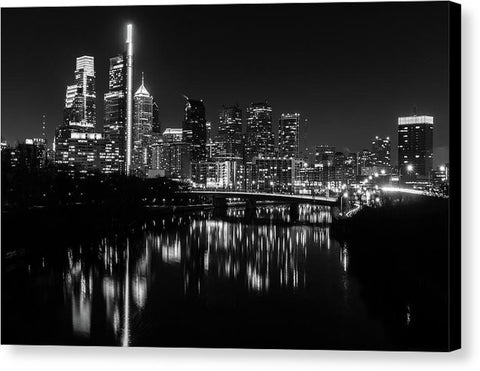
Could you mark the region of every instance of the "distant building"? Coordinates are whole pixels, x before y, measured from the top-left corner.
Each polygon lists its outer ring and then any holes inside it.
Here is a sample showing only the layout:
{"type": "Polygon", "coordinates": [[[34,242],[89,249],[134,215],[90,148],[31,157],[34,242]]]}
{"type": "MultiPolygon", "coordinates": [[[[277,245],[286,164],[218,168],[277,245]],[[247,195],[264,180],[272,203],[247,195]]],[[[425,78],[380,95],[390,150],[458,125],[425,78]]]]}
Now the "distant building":
{"type": "Polygon", "coordinates": [[[434,118],[431,116],[415,116],[401,117],[398,118],[398,166],[400,175],[411,178],[412,176],[424,178],[428,177],[433,167],[433,130],[434,118]]]}
{"type": "Polygon", "coordinates": [[[182,129],[178,128],[166,128],[160,140],[157,142],[151,145],[151,166],[149,169],[149,173],[177,179],[188,179],[190,176],[190,165],[189,160],[190,156],[189,152],[191,147],[182,141],[182,129]]]}
{"type": "Polygon", "coordinates": [[[163,133],[163,137],[164,141],[169,142],[181,142],[183,138],[183,132],[181,128],[166,128],[163,133]]]}
{"type": "Polygon", "coordinates": [[[335,152],[333,164],[334,170],[334,179],[335,185],[336,187],[340,187],[345,184],[346,184],[346,171],[345,167],[346,157],[344,153],[342,152],[335,152]]]}
{"type": "Polygon", "coordinates": [[[245,140],[245,157],[246,161],[251,161],[255,157],[268,157],[274,155],[274,136],[272,124],[272,108],[267,102],[261,102],[259,103],[252,103],[247,109],[246,142],[245,140]]]}
{"type": "Polygon", "coordinates": [[[374,154],[370,150],[366,149],[364,149],[357,153],[357,173],[358,175],[367,176],[373,175],[378,170],[375,166],[374,158],[374,154]]]}
{"type": "Polygon", "coordinates": [[[253,170],[252,189],[258,191],[291,193],[294,189],[295,177],[295,159],[291,158],[258,157],[257,157],[252,160],[253,170]]]}
{"type": "Polygon", "coordinates": [[[152,145],[153,113],[153,98],[145,87],[143,73],[142,74],[142,81],[141,85],[134,94],[134,115],[132,131],[133,146],[132,147],[132,162],[131,173],[140,176],[146,176],[151,159],[150,146],[152,145]]]}
{"type": "Polygon", "coordinates": [[[184,119],[182,128],[183,130],[183,141],[191,147],[191,161],[196,162],[205,161],[207,154],[206,146],[207,142],[207,133],[205,113],[205,107],[202,100],[187,99],[185,110],[184,119]]]}
{"type": "Polygon", "coordinates": [[[219,121],[217,141],[221,147],[219,150],[223,156],[239,157],[243,157],[242,140],[242,112],[238,105],[228,107],[224,105],[219,114],[219,121]]]}
{"type": "Polygon", "coordinates": [[[125,173],[126,139],[126,65],[124,55],[119,55],[110,59],[109,68],[109,90],[104,96],[104,133],[107,144],[106,149],[106,158],[104,167],[101,172],[108,173],[125,173]]]}
{"type": "Polygon", "coordinates": [[[300,120],[300,114],[296,113],[292,114],[286,113],[282,113],[279,122],[278,137],[279,157],[290,158],[299,158],[300,120]]]}
{"type": "Polygon", "coordinates": [[[356,182],[357,176],[358,175],[357,170],[357,153],[352,152],[345,155],[345,179],[347,184],[351,184],[356,182]]]}
{"type": "Polygon", "coordinates": [[[76,59],[75,80],[74,84],[67,86],[64,114],[64,120],[67,125],[74,128],[76,132],[94,132],[96,121],[96,79],[94,67],[94,57],[90,56],[81,56],[76,59]]]}
{"type": "Polygon", "coordinates": [[[389,137],[382,138],[377,136],[372,140],[372,156],[373,166],[376,166],[380,171],[384,169],[386,173],[391,174],[391,143],[389,137]]]}
{"type": "Polygon", "coordinates": [[[95,133],[96,110],[95,99],[96,101],[94,59],[95,58],[88,56],[77,57],[76,63],[75,78],[75,84],[67,86],[66,93],[64,111],[64,121],[56,130],[54,143],[55,151],[55,163],[64,169],[70,172],[77,171],[84,174],[99,171],[102,167],[102,162],[105,157],[105,142],[101,133],[95,133]]]}
{"type": "Polygon", "coordinates": [[[222,159],[206,161],[201,163],[200,166],[201,177],[205,179],[205,187],[208,189],[222,189],[235,190],[243,188],[243,177],[244,173],[243,168],[243,162],[241,158],[229,158],[227,159],[222,159]]]}
{"type": "Polygon", "coordinates": [[[159,113],[159,109],[158,105],[155,100],[153,100],[152,113],[152,132],[154,133],[161,134],[161,126],[159,113]]]}
{"type": "Polygon", "coordinates": [[[325,145],[316,146],[315,153],[315,166],[320,168],[322,173],[322,181],[324,185],[334,182],[335,178],[335,173],[334,162],[335,154],[336,150],[334,146],[325,145]]]}

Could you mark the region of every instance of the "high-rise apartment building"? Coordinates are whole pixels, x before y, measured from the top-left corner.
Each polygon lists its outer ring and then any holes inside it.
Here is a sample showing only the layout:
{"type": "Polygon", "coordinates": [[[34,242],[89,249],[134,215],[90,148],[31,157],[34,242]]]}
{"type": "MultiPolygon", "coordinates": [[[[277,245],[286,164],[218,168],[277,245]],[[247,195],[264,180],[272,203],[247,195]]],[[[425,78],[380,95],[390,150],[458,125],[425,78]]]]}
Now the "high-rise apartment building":
{"type": "Polygon", "coordinates": [[[428,177],[433,167],[433,130],[434,118],[431,116],[415,116],[401,117],[398,118],[398,167],[401,175],[412,175],[423,177],[428,177]]]}
{"type": "Polygon", "coordinates": [[[221,151],[225,157],[241,157],[243,152],[242,147],[242,112],[239,106],[235,105],[236,106],[223,106],[219,113],[219,121],[217,141],[222,145],[221,151]]]}
{"type": "Polygon", "coordinates": [[[274,135],[272,125],[272,108],[267,102],[262,102],[258,103],[251,103],[250,107],[247,108],[247,123],[246,130],[245,157],[246,161],[250,161],[255,157],[267,157],[274,156],[274,135]]]}
{"type": "Polygon", "coordinates": [[[288,113],[281,114],[279,122],[278,137],[279,157],[288,158],[299,158],[300,120],[300,114],[296,113],[292,114],[288,113]]]}
{"type": "Polygon", "coordinates": [[[191,161],[196,163],[205,160],[207,155],[207,133],[205,113],[205,107],[202,100],[196,100],[187,98],[187,101],[185,107],[184,119],[182,128],[183,132],[183,141],[191,146],[191,161]]]}
{"type": "Polygon", "coordinates": [[[391,167],[391,143],[389,137],[381,138],[383,137],[376,136],[372,142],[372,153],[373,157],[372,160],[375,167],[383,169],[388,171],[391,167]]]}

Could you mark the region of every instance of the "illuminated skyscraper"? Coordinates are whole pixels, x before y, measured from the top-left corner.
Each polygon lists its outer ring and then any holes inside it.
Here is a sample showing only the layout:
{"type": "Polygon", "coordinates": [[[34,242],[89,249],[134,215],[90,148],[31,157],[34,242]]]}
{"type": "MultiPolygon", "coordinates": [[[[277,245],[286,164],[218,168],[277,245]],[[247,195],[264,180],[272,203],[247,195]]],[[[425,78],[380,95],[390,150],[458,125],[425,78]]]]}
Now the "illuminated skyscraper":
{"type": "Polygon", "coordinates": [[[147,173],[150,156],[150,146],[152,142],[153,112],[153,98],[145,87],[144,82],[144,77],[142,72],[142,83],[134,95],[134,116],[132,132],[133,145],[132,152],[131,174],[143,176],[147,173]]]}
{"type": "Polygon", "coordinates": [[[239,105],[229,107],[223,106],[219,113],[218,141],[223,147],[221,151],[225,156],[234,157],[242,157],[242,112],[239,105]]]}
{"type": "Polygon", "coordinates": [[[105,117],[104,118],[104,130],[106,141],[106,151],[105,168],[101,170],[106,173],[120,172],[124,174],[125,170],[126,138],[126,67],[124,55],[119,55],[110,59],[109,74],[109,91],[104,96],[105,117]]]}
{"type": "Polygon", "coordinates": [[[247,110],[247,118],[245,152],[246,161],[250,161],[255,157],[268,157],[274,155],[274,135],[272,125],[272,108],[267,102],[263,102],[259,103],[251,103],[250,107],[247,110]]]}
{"type": "Polygon", "coordinates": [[[77,171],[84,174],[92,172],[100,169],[101,158],[103,158],[104,145],[103,136],[99,133],[95,133],[96,109],[95,73],[94,66],[94,58],[89,56],[77,57],[76,63],[75,76],[75,83],[67,86],[66,93],[64,111],[64,122],[56,129],[55,140],[55,162],[62,167],[70,172],[77,171]]]}
{"type": "Polygon", "coordinates": [[[398,167],[401,175],[414,175],[424,177],[428,176],[433,167],[433,128],[434,120],[432,116],[415,116],[403,117],[398,117],[398,167]]]}
{"type": "Polygon", "coordinates": [[[132,152],[132,144],[133,110],[133,26],[130,24],[127,25],[126,54],[126,75],[127,79],[126,84],[126,118],[127,122],[126,129],[126,172],[129,176],[131,172],[132,152]]]}
{"type": "Polygon", "coordinates": [[[383,138],[376,136],[372,142],[372,151],[374,166],[385,169],[385,170],[390,169],[391,165],[391,145],[390,138],[388,137],[383,138]]]}
{"type": "Polygon", "coordinates": [[[286,113],[288,114],[281,114],[281,117],[279,121],[279,132],[278,136],[279,148],[279,156],[285,158],[299,158],[299,142],[300,120],[300,114],[296,113],[292,114],[286,113]]]}
{"type": "Polygon", "coordinates": [[[96,94],[94,62],[94,57],[90,56],[81,56],[76,59],[75,80],[74,84],[67,86],[64,111],[64,125],[74,128],[78,132],[93,132],[96,124],[96,94]]]}
{"type": "Polygon", "coordinates": [[[183,141],[191,146],[191,161],[194,162],[205,161],[207,153],[206,149],[207,139],[207,134],[205,112],[205,107],[202,100],[195,100],[187,98],[184,119],[182,127],[183,131],[183,141]]]}
{"type": "Polygon", "coordinates": [[[321,145],[316,147],[315,156],[315,165],[317,168],[321,168],[321,178],[323,183],[326,184],[334,181],[335,175],[335,169],[334,164],[335,154],[336,150],[334,146],[321,145]]]}
{"type": "Polygon", "coordinates": [[[152,130],[154,133],[161,134],[161,125],[159,115],[159,109],[158,104],[157,104],[154,99],[153,104],[153,119],[152,130]]]}

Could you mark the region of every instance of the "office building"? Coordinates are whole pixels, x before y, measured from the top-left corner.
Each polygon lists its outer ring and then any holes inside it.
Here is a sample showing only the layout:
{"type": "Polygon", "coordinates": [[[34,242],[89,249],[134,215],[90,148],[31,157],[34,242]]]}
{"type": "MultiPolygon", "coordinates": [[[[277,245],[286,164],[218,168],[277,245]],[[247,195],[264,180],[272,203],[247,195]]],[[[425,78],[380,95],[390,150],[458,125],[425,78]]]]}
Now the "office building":
{"type": "Polygon", "coordinates": [[[401,117],[398,118],[398,166],[400,175],[410,177],[414,177],[427,178],[433,167],[433,132],[434,118],[431,116],[415,116],[401,117]]]}
{"type": "Polygon", "coordinates": [[[219,113],[219,119],[218,134],[216,141],[220,143],[222,155],[225,156],[240,157],[243,155],[242,144],[242,112],[238,105],[233,106],[223,106],[219,113]]]}
{"type": "Polygon", "coordinates": [[[104,133],[107,144],[106,150],[107,154],[105,163],[105,167],[101,172],[108,173],[125,173],[126,139],[126,64],[124,55],[119,55],[109,59],[109,80],[108,84],[109,90],[104,96],[104,133]]]}
{"type": "Polygon", "coordinates": [[[139,176],[145,176],[147,172],[151,157],[150,149],[150,145],[154,143],[152,141],[153,119],[153,98],[145,87],[143,72],[141,85],[134,94],[134,115],[132,131],[132,136],[133,144],[132,151],[131,174],[139,176]]]}
{"type": "Polygon", "coordinates": [[[274,136],[272,124],[272,108],[267,102],[261,102],[259,103],[251,103],[250,107],[247,108],[247,123],[246,130],[245,153],[245,161],[252,161],[254,157],[270,157],[274,156],[274,136]]]}
{"type": "Polygon", "coordinates": [[[281,115],[279,122],[278,137],[279,157],[290,158],[299,158],[299,152],[300,114],[296,113],[292,114],[287,113],[281,115]]]}

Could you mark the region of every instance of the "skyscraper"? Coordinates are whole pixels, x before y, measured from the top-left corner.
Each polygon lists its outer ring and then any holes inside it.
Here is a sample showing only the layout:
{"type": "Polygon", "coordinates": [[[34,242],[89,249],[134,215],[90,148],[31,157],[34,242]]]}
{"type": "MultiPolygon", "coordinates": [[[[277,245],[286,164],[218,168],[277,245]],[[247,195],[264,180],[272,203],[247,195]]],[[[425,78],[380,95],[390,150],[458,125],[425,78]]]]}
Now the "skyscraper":
{"type": "Polygon", "coordinates": [[[161,134],[161,125],[159,115],[159,108],[157,103],[153,99],[153,118],[152,129],[153,133],[160,134],[161,134]]]}
{"type": "Polygon", "coordinates": [[[247,136],[245,146],[245,156],[247,161],[251,161],[255,157],[268,157],[274,155],[274,135],[272,125],[272,108],[267,102],[262,102],[258,103],[251,103],[250,107],[247,108],[247,123],[246,132],[247,136]]]}
{"type": "Polygon", "coordinates": [[[390,138],[388,137],[383,138],[376,136],[372,142],[372,146],[373,164],[375,167],[380,168],[385,170],[389,170],[391,166],[391,145],[390,138]]]}
{"type": "Polygon", "coordinates": [[[335,174],[334,161],[336,151],[334,146],[325,145],[321,145],[316,147],[315,156],[315,166],[321,168],[321,178],[323,183],[326,184],[334,181],[335,174]]]}
{"type": "Polygon", "coordinates": [[[125,173],[126,137],[126,70],[125,57],[123,54],[110,58],[109,73],[109,83],[108,81],[109,90],[104,96],[104,132],[107,143],[105,165],[103,172],[108,173],[118,172],[125,173]]]}
{"type": "Polygon", "coordinates": [[[205,113],[205,107],[202,100],[196,100],[188,98],[185,107],[184,119],[182,127],[183,137],[184,142],[190,145],[191,149],[191,161],[194,162],[205,161],[207,153],[206,147],[207,141],[207,133],[205,113]]]}
{"type": "Polygon", "coordinates": [[[428,176],[433,167],[433,130],[434,118],[431,116],[415,116],[401,117],[398,118],[398,167],[401,175],[414,175],[424,177],[428,176]]]}
{"type": "Polygon", "coordinates": [[[64,111],[64,122],[56,129],[55,140],[55,162],[59,165],[65,166],[68,171],[78,171],[81,173],[88,173],[99,169],[101,154],[104,148],[104,144],[102,134],[94,132],[96,117],[96,103],[94,58],[89,56],[84,56],[76,58],[75,83],[67,86],[66,93],[64,111]]]}
{"type": "Polygon", "coordinates": [[[133,146],[132,153],[131,174],[143,176],[147,173],[148,164],[151,156],[149,147],[152,143],[153,109],[153,98],[145,87],[144,82],[144,77],[142,72],[142,81],[141,85],[137,90],[134,96],[134,116],[132,132],[133,146]]]}
{"type": "Polygon", "coordinates": [[[278,146],[279,144],[279,157],[290,158],[299,158],[299,142],[300,120],[300,114],[296,113],[292,114],[287,113],[283,113],[280,118],[279,123],[278,146]]]}
{"type": "Polygon", "coordinates": [[[67,86],[64,110],[64,125],[74,128],[78,132],[93,132],[96,124],[96,94],[94,62],[94,57],[90,56],[81,56],[76,59],[75,80],[74,84],[67,86]]]}
{"type": "Polygon", "coordinates": [[[132,150],[132,141],[133,107],[133,27],[130,23],[127,26],[126,53],[126,75],[127,79],[126,84],[126,117],[127,121],[126,130],[126,172],[129,176],[131,172],[132,150]]]}
{"type": "Polygon", "coordinates": [[[242,112],[239,106],[235,105],[236,106],[223,106],[219,113],[218,141],[222,143],[224,155],[232,157],[242,157],[242,112]]]}

